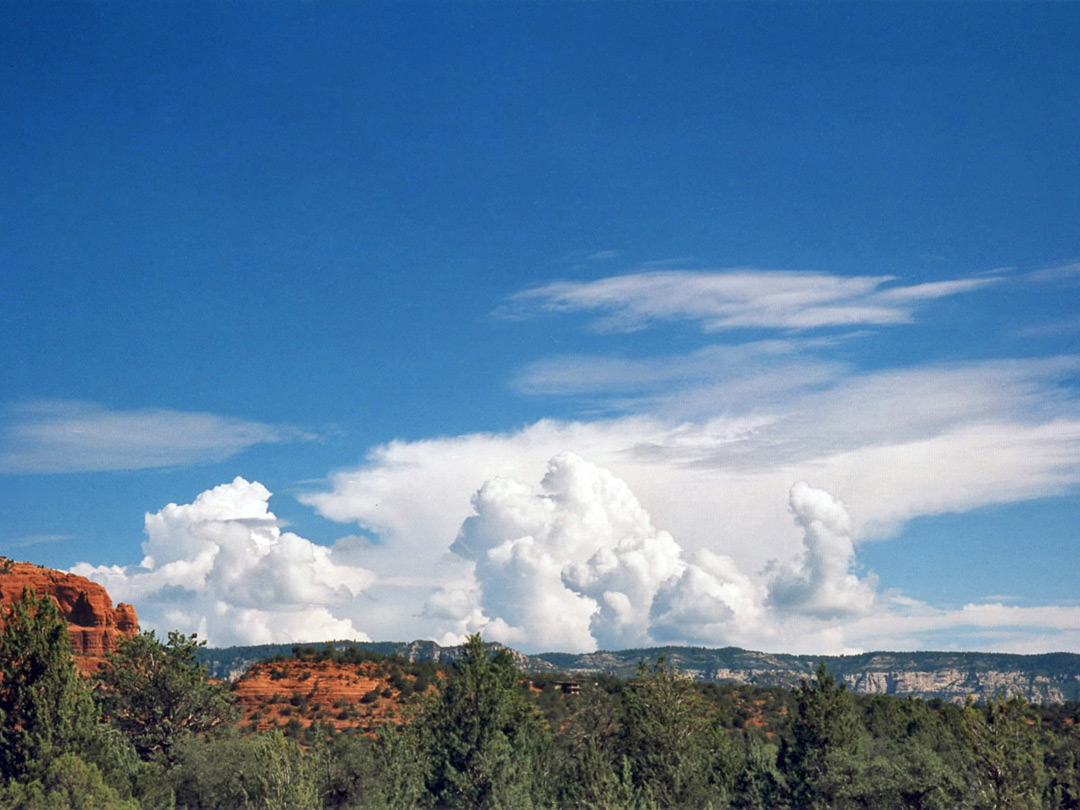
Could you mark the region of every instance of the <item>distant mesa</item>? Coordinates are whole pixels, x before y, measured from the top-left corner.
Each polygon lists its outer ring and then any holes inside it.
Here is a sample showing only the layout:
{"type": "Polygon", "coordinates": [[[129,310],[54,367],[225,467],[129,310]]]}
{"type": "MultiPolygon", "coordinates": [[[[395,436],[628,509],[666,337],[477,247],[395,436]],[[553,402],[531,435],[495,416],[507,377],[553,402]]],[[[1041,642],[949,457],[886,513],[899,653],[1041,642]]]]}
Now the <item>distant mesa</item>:
{"type": "MultiPolygon", "coordinates": [[[[133,606],[121,602],[114,607],[110,597],[102,586],[83,577],[32,564],[0,558],[0,607],[5,613],[21,595],[25,587],[40,595],[47,595],[53,599],[67,623],[73,652],[80,669],[87,671],[97,670],[108,652],[114,649],[121,639],[134,636],[138,631],[138,619],[133,606]]],[[[4,623],[0,615],[0,629],[4,623]]]]}
{"type": "MultiPolygon", "coordinates": [[[[641,662],[655,662],[660,655],[694,680],[763,687],[791,689],[813,674],[822,661],[855,692],[949,701],[963,704],[969,696],[985,701],[997,695],[1022,695],[1032,703],[1055,703],[1080,700],[1080,654],[1054,653],[1033,655],[969,652],[876,652],[838,656],[793,655],[758,652],[731,647],[713,648],[672,646],[579,654],[547,653],[528,655],[495,644],[511,654],[516,668],[523,673],[564,676],[570,684],[596,673],[623,678],[633,678],[641,662]]],[[[200,648],[198,655],[214,677],[235,680],[255,662],[289,654],[295,645],[281,644],[223,648],[200,648]]],[[[408,643],[338,641],[327,645],[343,652],[350,648],[385,656],[397,656],[409,662],[435,662],[448,666],[460,656],[461,647],[443,647],[429,640],[408,643]]]]}

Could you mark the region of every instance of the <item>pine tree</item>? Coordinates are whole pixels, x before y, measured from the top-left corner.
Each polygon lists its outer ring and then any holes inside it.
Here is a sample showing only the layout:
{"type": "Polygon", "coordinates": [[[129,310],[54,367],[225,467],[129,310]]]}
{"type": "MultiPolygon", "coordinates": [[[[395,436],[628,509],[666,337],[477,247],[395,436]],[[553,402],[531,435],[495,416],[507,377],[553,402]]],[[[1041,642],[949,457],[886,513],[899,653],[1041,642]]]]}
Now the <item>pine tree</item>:
{"type": "Polygon", "coordinates": [[[6,779],[32,779],[45,774],[53,760],[67,752],[92,760],[100,755],[104,737],[89,691],[81,680],[72,657],[68,629],[55,602],[48,596],[36,597],[30,589],[26,589],[5,615],[3,632],[0,636],[0,776],[6,779]]]}
{"type": "Polygon", "coordinates": [[[814,679],[804,680],[796,691],[796,712],[792,725],[792,743],[781,752],[782,770],[787,781],[791,806],[800,810],[836,810],[850,805],[863,771],[860,750],[863,733],[851,695],[842,681],[837,681],[822,661],[814,679]]]}
{"type": "Polygon", "coordinates": [[[1036,741],[1034,728],[1028,721],[1028,705],[1020,695],[1007,699],[997,696],[981,707],[970,701],[963,712],[964,725],[969,739],[976,806],[990,810],[1034,810],[1040,806],[1040,798],[1047,778],[1036,741]]]}
{"type": "Polygon", "coordinates": [[[637,677],[624,693],[622,751],[631,767],[635,784],[639,791],[661,807],[691,807],[701,810],[710,807],[726,806],[728,795],[734,781],[734,757],[729,740],[717,721],[714,711],[696,689],[692,680],[661,656],[653,665],[639,665],[637,677]]]}
{"type": "Polygon", "coordinates": [[[742,766],[737,775],[734,786],[732,806],[738,810],[773,810],[780,805],[780,798],[783,793],[783,783],[777,767],[777,751],[775,746],[763,744],[759,741],[747,738],[744,743],[745,747],[742,766]]]}
{"type": "Polygon", "coordinates": [[[467,640],[462,658],[455,665],[455,674],[422,720],[430,752],[431,771],[429,789],[438,807],[474,810],[532,808],[548,787],[541,778],[547,754],[549,735],[537,711],[524,697],[509,655],[503,650],[492,655],[478,633],[467,640]]]}

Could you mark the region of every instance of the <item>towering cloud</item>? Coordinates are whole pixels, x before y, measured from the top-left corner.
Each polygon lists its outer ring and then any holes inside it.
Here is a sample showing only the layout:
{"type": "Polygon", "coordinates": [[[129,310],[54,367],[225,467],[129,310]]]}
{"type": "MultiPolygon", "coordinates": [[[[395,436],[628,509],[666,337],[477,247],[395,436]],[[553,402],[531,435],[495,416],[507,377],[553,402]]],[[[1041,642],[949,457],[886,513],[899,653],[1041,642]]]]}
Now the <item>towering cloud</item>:
{"type": "Polygon", "coordinates": [[[812,488],[802,481],[792,487],[788,503],[796,522],[804,533],[802,554],[796,559],[774,565],[772,578],[769,584],[769,601],[777,607],[824,618],[865,614],[873,607],[875,581],[859,579],[853,572],[855,553],[851,535],[852,521],[845,506],[827,492],[812,488]]]}
{"type": "Polygon", "coordinates": [[[669,532],[657,528],[626,483],[606,470],[567,451],[552,458],[538,490],[508,478],[491,478],[473,497],[474,515],[465,520],[451,550],[474,563],[475,588],[446,588],[428,600],[427,615],[452,622],[459,631],[480,629],[491,638],[536,649],[591,650],[597,648],[616,649],[660,643],[759,644],[764,640],[791,645],[791,631],[813,639],[819,648],[844,649],[843,633],[834,626],[833,619],[855,620],[877,610],[874,578],[856,576],[851,517],[843,504],[829,493],[800,482],[789,489],[789,509],[802,535],[795,555],[771,565],[756,579],[719,551],[725,540],[720,535],[688,555],[669,532]]]}
{"type": "Polygon", "coordinates": [[[239,478],[202,493],[190,504],[170,504],[145,518],[144,559],[139,567],[94,567],[82,562],[72,571],[104,584],[115,598],[138,604],[144,625],[151,628],[195,630],[216,645],[280,642],[341,638],[365,639],[347,615],[356,597],[375,580],[373,573],[353,564],[356,551],[348,541],[329,549],[282,529],[267,504],[271,493],[261,484],[239,478]]]}
{"type": "Polygon", "coordinates": [[[498,478],[487,481],[473,498],[475,514],[464,522],[451,551],[475,563],[475,604],[463,598],[461,591],[441,591],[429,605],[429,610],[445,609],[456,603],[458,617],[469,616],[491,636],[510,643],[526,643],[534,647],[581,650],[626,648],[654,642],[654,623],[663,637],[684,639],[703,633],[723,636],[722,625],[756,620],[760,613],[760,595],[748,578],[739,573],[730,559],[703,549],[689,563],[671,533],[658,529],[625,482],[602,468],[568,452],[552,457],[538,491],[510,479],[498,478]]]}

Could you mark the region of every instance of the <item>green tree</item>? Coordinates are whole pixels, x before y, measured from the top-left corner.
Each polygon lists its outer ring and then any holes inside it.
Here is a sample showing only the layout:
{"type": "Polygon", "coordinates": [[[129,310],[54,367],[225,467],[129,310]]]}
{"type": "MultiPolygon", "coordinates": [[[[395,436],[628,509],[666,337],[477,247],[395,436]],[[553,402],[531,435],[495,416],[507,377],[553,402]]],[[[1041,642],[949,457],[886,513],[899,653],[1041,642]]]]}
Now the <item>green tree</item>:
{"type": "Polygon", "coordinates": [[[210,739],[201,739],[190,735],[178,740],[173,748],[174,762],[168,774],[175,790],[176,805],[179,810],[217,810],[224,808],[243,810],[250,807],[259,793],[258,736],[244,737],[234,732],[228,732],[210,739]]]}
{"type": "Polygon", "coordinates": [[[732,806],[741,810],[772,810],[780,806],[783,793],[783,782],[777,766],[778,751],[776,745],[766,744],[751,738],[746,738],[743,760],[735,781],[732,806]]]}
{"type": "Polygon", "coordinates": [[[402,810],[425,807],[430,803],[426,785],[428,753],[421,743],[423,737],[419,724],[392,725],[386,724],[380,727],[374,739],[342,734],[321,742],[311,751],[318,775],[318,788],[324,810],[402,810]]]}
{"type": "Polygon", "coordinates": [[[259,777],[259,801],[252,805],[262,810],[317,810],[320,806],[316,779],[315,764],[294,740],[288,739],[277,729],[267,734],[260,735],[256,759],[259,777]]]}
{"type": "Polygon", "coordinates": [[[889,810],[896,807],[930,810],[961,807],[964,790],[963,773],[968,763],[963,753],[965,742],[944,719],[944,714],[956,715],[954,707],[941,707],[936,712],[926,701],[878,695],[861,701],[865,709],[864,722],[868,736],[864,743],[864,765],[857,789],[862,807],[889,810]]]}
{"type": "Polygon", "coordinates": [[[133,799],[123,799],[115,789],[106,784],[100,771],[95,765],[88,763],[73,753],[64,753],[52,760],[44,769],[40,778],[27,783],[11,782],[4,788],[0,788],[0,807],[16,810],[141,810],[139,803],[133,799]]]}
{"type": "Polygon", "coordinates": [[[692,679],[661,656],[653,665],[640,665],[637,677],[623,693],[623,709],[621,751],[630,765],[634,783],[641,792],[661,807],[684,807],[703,808],[725,806],[734,777],[731,745],[716,716],[715,710],[697,691],[692,679]]]}
{"type": "Polygon", "coordinates": [[[1059,727],[1056,732],[1048,734],[1046,763],[1050,780],[1047,791],[1049,808],[1053,810],[1080,810],[1080,728],[1075,717],[1071,717],[1070,722],[1059,727]]]}
{"type": "Polygon", "coordinates": [[[203,643],[194,637],[170,631],[167,643],[163,645],[150,630],[125,640],[109,655],[107,664],[95,677],[96,684],[95,695],[105,718],[124,734],[143,760],[156,759],[170,764],[173,759],[172,750],[178,740],[187,735],[201,733],[222,727],[234,721],[237,715],[231,696],[224,687],[209,680],[204,666],[198,662],[196,651],[203,643]]]}
{"type": "Polygon", "coordinates": [[[530,808],[543,803],[551,788],[545,779],[550,737],[536,709],[528,702],[518,684],[518,676],[506,651],[490,652],[478,633],[469,638],[454,673],[439,697],[432,702],[421,721],[431,765],[428,789],[437,806],[472,810],[530,808]]]}
{"type": "Polygon", "coordinates": [[[581,692],[570,701],[569,715],[557,734],[556,760],[558,771],[557,807],[578,810],[642,810],[650,805],[649,799],[635,786],[630,761],[622,753],[623,718],[620,697],[592,684],[585,684],[581,692]]]}
{"type": "Polygon", "coordinates": [[[649,791],[635,784],[633,769],[630,759],[624,755],[615,762],[595,744],[588,742],[569,774],[565,784],[561,785],[558,807],[571,807],[577,810],[656,810],[660,807],[649,791]]]}
{"type": "MultiPolygon", "coordinates": [[[[370,795],[378,777],[373,753],[374,741],[364,737],[345,734],[339,734],[327,739],[320,740],[312,750],[316,770],[319,792],[324,810],[342,810],[360,807],[364,797],[370,795]]],[[[403,802],[402,807],[409,806],[403,802]]]]}
{"type": "Polygon", "coordinates": [[[305,753],[297,743],[276,730],[246,737],[230,732],[211,738],[188,735],[176,742],[175,761],[171,774],[175,790],[177,807],[183,810],[315,810],[319,807],[317,764],[315,758],[305,753]]]}
{"type": "Polygon", "coordinates": [[[781,769],[786,779],[790,805],[799,810],[836,810],[854,805],[854,796],[858,794],[860,780],[865,773],[860,751],[863,734],[851,695],[842,681],[837,681],[822,661],[813,679],[804,680],[796,690],[796,709],[791,728],[792,742],[781,750],[781,769]]]}
{"type": "Polygon", "coordinates": [[[65,752],[92,758],[108,747],[89,692],[80,677],[72,657],[67,627],[54,601],[48,596],[37,597],[27,588],[4,616],[4,629],[0,637],[0,777],[19,780],[30,779],[43,775],[53,761],[65,752]]]}
{"type": "Polygon", "coordinates": [[[378,776],[374,782],[371,794],[373,808],[410,808],[423,806],[428,796],[426,784],[430,771],[430,762],[424,742],[425,738],[424,729],[419,725],[411,724],[403,727],[384,725],[378,730],[372,757],[378,776]]]}
{"type": "Polygon", "coordinates": [[[1033,723],[1025,699],[1019,695],[1009,699],[997,697],[980,706],[969,700],[963,714],[964,726],[969,740],[976,808],[980,810],[1034,810],[1040,806],[1042,793],[1047,781],[1033,723]]]}

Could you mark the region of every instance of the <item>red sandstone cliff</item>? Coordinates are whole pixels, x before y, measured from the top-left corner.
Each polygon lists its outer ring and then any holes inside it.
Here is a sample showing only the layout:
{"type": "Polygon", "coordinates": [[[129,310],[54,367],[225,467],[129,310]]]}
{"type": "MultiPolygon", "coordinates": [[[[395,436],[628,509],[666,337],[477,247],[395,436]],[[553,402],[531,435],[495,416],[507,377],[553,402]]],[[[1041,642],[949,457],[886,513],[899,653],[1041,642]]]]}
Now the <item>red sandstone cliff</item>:
{"type": "Polygon", "coordinates": [[[97,662],[113,649],[121,638],[134,636],[138,630],[138,618],[132,605],[121,603],[114,607],[108,594],[102,586],[85,578],[28,563],[20,563],[0,558],[0,629],[3,625],[2,615],[21,595],[25,586],[39,595],[46,594],[53,598],[68,624],[73,652],[82,659],[79,666],[84,669],[95,669],[97,662]]]}

